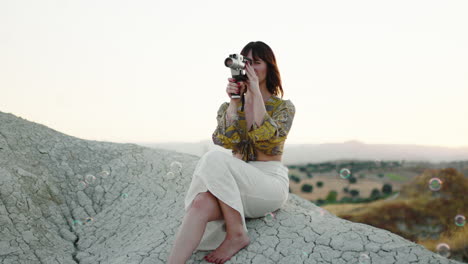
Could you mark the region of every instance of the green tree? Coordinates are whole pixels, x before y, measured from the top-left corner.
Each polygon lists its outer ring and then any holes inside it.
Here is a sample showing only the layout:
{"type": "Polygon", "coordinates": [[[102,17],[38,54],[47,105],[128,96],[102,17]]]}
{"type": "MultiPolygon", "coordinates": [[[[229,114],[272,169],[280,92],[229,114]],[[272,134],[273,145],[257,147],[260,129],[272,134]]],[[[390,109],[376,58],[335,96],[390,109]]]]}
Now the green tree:
{"type": "Polygon", "coordinates": [[[342,197],[342,200],[341,198],[340,202],[345,203],[350,203],[351,201],[351,197],[342,197]]]}
{"type": "Polygon", "coordinates": [[[322,199],[318,199],[316,202],[317,205],[319,206],[325,204],[325,201],[322,199]]]}
{"type": "Polygon", "coordinates": [[[384,184],[382,188],[382,192],[385,194],[389,194],[392,193],[392,185],[387,183],[385,184],[384,184]]]}
{"type": "Polygon", "coordinates": [[[359,190],[353,189],[349,191],[351,192],[350,193],[352,197],[357,197],[359,194],[359,190]]]}
{"type": "Polygon", "coordinates": [[[301,189],[302,192],[306,192],[311,193],[313,190],[313,186],[309,184],[303,184],[301,188],[301,189]]]}
{"type": "Polygon", "coordinates": [[[318,181],[316,184],[317,187],[321,188],[323,186],[323,182],[322,181],[318,181]]]}
{"type": "Polygon", "coordinates": [[[374,198],[375,196],[375,198],[380,196],[381,194],[379,189],[375,188],[371,191],[371,193],[370,197],[374,198]]]}
{"type": "Polygon", "coordinates": [[[339,194],[334,190],[330,190],[326,198],[326,201],[329,202],[336,202],[337,198],[337,194],[339,194]]]}
{"type": "Polygon", "coordinates": [[[298,183],[302,180],[297,176],[295,175],[291,175],[290,178],[291,180],[297,183],[298,183]]]}

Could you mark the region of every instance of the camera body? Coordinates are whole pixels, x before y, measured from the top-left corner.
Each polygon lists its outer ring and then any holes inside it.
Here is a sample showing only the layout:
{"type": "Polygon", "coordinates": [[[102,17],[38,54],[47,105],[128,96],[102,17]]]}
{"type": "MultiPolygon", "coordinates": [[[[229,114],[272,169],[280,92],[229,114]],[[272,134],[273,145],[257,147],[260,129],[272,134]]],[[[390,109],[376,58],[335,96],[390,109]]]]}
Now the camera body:
{"type": "MultiPolygon", "coordinates": [[[[224,62],[225,66],[231,69],[231,73],[232,77],[237,81],[235,82],[242,81],[246,81],[248,78],[246,74],[245,73],[245,68],[247,63],[252,63],[251,59],[239,54],[230,54],[228,58],[226,58],[224,62]]],[[[239,98],[242,96],[239,94],[232,94],[231,92],[231,98],[239,98]]]]}

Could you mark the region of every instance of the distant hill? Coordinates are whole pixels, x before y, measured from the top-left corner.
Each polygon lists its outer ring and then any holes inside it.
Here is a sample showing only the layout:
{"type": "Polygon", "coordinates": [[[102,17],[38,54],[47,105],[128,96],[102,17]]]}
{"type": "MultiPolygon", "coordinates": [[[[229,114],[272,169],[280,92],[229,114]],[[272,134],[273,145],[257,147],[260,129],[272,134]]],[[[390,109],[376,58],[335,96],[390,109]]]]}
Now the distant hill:
{"type": "MultiPolygon", "coordinates": [[[[286,144],[283,157],[283,163],[287,165],[312,163],[345,159],[364,160],[396,160],[417,161],[438,162],[464,160],[468,160],[468,147],[456,148],[413,145],[372,144],[367,144],[357,141],[349,141],[342,143],[306,144],[286,144]]],[[[194,155],[201,156],[207,151],[215,148],[231,153],[231,151],[216,145],[210,140],[205,140],[200,142],[190,143],[179,142],[157,143],[142,143],[132,142],[141,145],[156,148],[161,148],[194,155]]]]}

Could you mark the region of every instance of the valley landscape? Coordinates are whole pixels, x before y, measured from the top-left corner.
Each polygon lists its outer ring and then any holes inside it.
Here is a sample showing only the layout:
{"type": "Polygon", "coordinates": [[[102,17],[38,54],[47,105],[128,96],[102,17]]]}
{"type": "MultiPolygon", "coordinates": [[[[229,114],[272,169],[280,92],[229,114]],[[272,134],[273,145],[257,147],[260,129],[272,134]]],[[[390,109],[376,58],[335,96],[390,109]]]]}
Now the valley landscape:
{"type": "Polygon", "coordinates": [[[468,178],[466,172],[468,161],[459,161],[440,164],[422,164],[418,162],[386,161],[373,162],[347,161],[310,164],[305,166],[297,165],[289,165],[290,192],[312,202],[341,218],[370,225],[388,230],[416,243],[420,244],[433,251],[461,261],[468,262],[468,229],[465,223],[465,219],[468,214],[468,205],[465,198],[468,187],[468,178]]]}

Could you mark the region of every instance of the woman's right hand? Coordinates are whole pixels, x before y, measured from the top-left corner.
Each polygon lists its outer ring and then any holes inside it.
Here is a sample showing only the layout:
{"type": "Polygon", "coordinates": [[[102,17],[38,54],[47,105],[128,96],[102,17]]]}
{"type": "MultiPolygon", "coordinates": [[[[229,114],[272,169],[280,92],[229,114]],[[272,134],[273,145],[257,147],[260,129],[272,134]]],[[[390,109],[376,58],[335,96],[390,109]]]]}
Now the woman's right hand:
{"type": "Polygon", "coordinates": [[[246,89],[245,84],[244,84],[241,82],[236,83],[234,78],[228,78],[228,84],[226,90],[226,91],[228,95],[231,100],[231,104],[232,103],[238,104],[239,103],[241,99],[239,98],[232,98],[231,92],[233,94],[242,94],[245,90],[246,89]]]}

